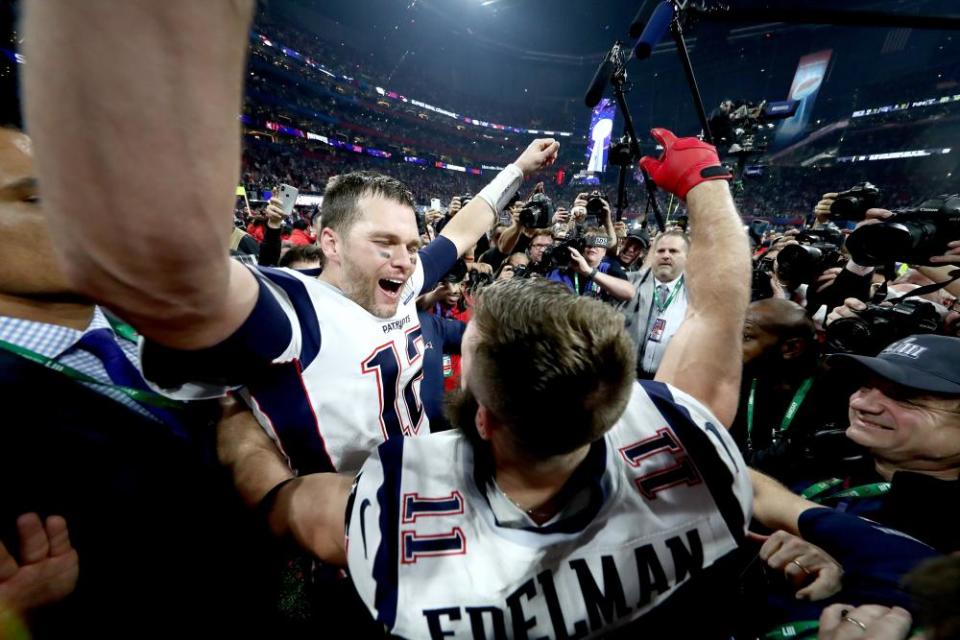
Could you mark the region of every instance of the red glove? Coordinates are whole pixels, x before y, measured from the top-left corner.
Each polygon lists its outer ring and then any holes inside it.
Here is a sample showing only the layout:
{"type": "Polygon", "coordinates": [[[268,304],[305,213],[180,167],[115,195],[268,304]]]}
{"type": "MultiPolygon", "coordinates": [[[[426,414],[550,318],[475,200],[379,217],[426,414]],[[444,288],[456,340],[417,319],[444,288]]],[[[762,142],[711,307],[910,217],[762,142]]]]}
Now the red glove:
{"type": "Polygon", "coordinates": [[[670,131],[662,128],[653,128],[650,134],[665,148],[662,155],[658,160],[647,155],[640,160],[641,167],[659,187],[684,199],[691,188],[705,181],[719,179],[732,180],[732,173],[721,165],[715,147],[694,137],[678,138],[670,131]]]}

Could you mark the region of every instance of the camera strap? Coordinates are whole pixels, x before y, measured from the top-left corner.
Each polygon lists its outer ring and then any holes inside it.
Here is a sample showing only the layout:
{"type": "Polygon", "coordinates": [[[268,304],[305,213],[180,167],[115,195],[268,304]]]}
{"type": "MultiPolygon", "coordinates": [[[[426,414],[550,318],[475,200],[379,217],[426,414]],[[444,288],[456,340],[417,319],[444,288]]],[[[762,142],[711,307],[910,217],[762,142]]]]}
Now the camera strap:
{"type": "Polygon", "coordinates": [[[922,296],[941,289],[960,278],[960,269],[955,269],[948,274],[948,279],[944,281],[921,286],[897,298],[890,300],[894,305],[909,297],[922,296]]]}
{"type": "MultiPolygon", "coordinates": [[[[810,377],[805,379],[795,393],[783,416],[778,432],[781,434],[787,431],[812,386],[814,378],[810,377]]],[[[751,443],[754,420],[755,399],[758,380],[754,378],[751,383],[750,393],[748,398],[747,413],[747,435],[748,447],[751,443]]]]}

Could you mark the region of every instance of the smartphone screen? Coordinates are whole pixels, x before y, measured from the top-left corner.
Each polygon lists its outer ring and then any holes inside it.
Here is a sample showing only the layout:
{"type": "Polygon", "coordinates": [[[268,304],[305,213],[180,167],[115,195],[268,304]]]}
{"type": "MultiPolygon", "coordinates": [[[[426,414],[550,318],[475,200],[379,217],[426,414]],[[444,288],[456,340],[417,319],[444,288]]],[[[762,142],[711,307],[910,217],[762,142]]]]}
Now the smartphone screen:
{"type": "Polygon", "coordinates": [[[441,210],[441,200],[438,198],[432,198],[431,201],[430,208],[433,210],[441,210]]]}

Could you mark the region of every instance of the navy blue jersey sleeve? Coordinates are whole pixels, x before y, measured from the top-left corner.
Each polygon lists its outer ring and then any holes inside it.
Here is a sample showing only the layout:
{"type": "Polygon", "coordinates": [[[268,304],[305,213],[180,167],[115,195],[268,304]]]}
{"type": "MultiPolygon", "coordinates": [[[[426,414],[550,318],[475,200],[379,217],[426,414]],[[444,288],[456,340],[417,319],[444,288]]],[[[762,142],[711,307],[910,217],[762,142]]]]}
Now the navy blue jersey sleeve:
{"type": "Polygon", "coordinates": [[[423,271],[423,282],[417,294],[432,290],[442,277],[447,274],[454,265],[459,257],[457,249],[454,243],[442,234],[418,252],[423,271]]]}
{"type": "Polygon", "coordinates": [[[234,333],[219,344],[200,350],[182,350],[169,348],[145,339],[141,342],[141,354],[144,377],[155,388],[166,395],[184,400],[215,397],[232,388],[242,386],[272,364],[296,358],[305,366],[316,356],[320,344],[319,325],[314,307],[304,285],[303,278],[281,269],[260,268],[254,270],[259,286],[258,298],[250,315],[234,333]]]}
{"type": "Polygon", "coordinates": [[[467,325],[463,321],[445,318],[438,318],[442,332],[443,352],[451,354],[460,354],[462,341],[467,325]]]}
{"type": "Polygon", "coordinates": [[[941,555],[935,549],[903,533],[853,515],[822,507],[809,509],[800,515],[799,529],[803,539],[822,548],[841,564],[844,570],[844,594],[855,595],[863,602],[910,608],[910,601],[900,586],[902,578],[922,561],[941,555]]]}

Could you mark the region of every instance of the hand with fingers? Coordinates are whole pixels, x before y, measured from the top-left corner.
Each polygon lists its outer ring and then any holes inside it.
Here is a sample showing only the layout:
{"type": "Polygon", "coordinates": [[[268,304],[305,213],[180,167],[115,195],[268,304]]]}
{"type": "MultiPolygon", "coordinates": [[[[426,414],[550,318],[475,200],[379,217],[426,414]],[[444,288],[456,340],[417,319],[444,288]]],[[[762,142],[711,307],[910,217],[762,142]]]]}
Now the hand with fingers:
{"type": "Polygon", "coordinates": [[[44,524],[36,513],[26,513],[17,518],[17,529],[20,540],[20,551],[19,562],[0,542],[0,610],[7,607],[21,613],[26,613],[44,605],[59,601],[74,591],[77,583],[79,567],[78,554],[71,544],[65,519],[54,515],[47,517],[44,524]]]}
{"type": "Polygon", "coordinates": [[[677,138],[671,131],[661,128],[655,128],[650,131],[651,135],[663,148],[663,154],[658,158],[646,156],[640,160],[641,167],[659,188],[674,194],[681,199],[685,199],[689,191],[705,181],[718,180],[732,180],[732,173],[721,164],[715,147],[694,137],[677,138]]]}
{"type": "Polygon", "coordinates": [[[859,607],[843,604],[835,604],[826,608],[821,615],[817,640],[906,640],[910,633],[912,619],[909,612],[899,607],[891,608],[879,605],[864,605],[859,607]]]}
{"type": "Polygon", "coordinates": [[[468,270],[475,271],[479,273],[493,275],[493,268],[490,264],[478,262],[474,262],[467,265],[468,270]]]}
{"type": "Polygon", "coordinates": [[[842,267],[834,267],[827,269],[822,273],[818,277],[815,283],[817,293],[820,293],[832,285],[843,269],[842,267]]]}
{"type": "Polygon", "coordinates": [[[815,206],[814,210],[816,222],[821,223],[828,221],[830,218],[830,210],[831,206],[838,195],[836,192],[830,192],[822,195],[820,200],[815,206]]]}
{"type": "Polygon", "coordinates": [[[940,264],[951,264],[960,265],[960,240],[955,240],[948,243],[948,249],[945,254],[938,256],[934,256],[930,258],[931,263],[940,264]]]}
{"type": "Polygon", "coordinates": [[[582,254],[576,249],[572,247],[568,247],[571,257],[572,262],[576,267],[577,272],[582,275],[587,275],[591,273],[592,268],[582,254]]]}
{"type": "Polygon", "coordinates": [[[525,178],[544,168],[553,164],[556,160],[559,149],[559,142],[551,138],[535,139],[514,163],[522,172],[525,178]]]}
{"type": "Polygon", "coordinates": [[[267,226],[273,229],[281,229],[285,216],[282,207],[282,201],[278,198],[272,198],[269,202],[264,212],[267,226]]]}
{"type": "Polygon", "coordinates": [[[798,588],[796,599],[813,601],[825,599],[841,591],[843,570],[839,563],[822,549],[796,536],[784,531],[776,531],[764,541],[758,555],[770,568],[782,572],[788,580],[798,588]]]}
{"type": "Polygon", "coordinates": [[[856,298],[846,298],[843,305],[834,308],[827,316],[825,324],[829,325],[839,319],[844,318],[856,318],[860,312],[866,310],[866,303],[856,298]]]}

